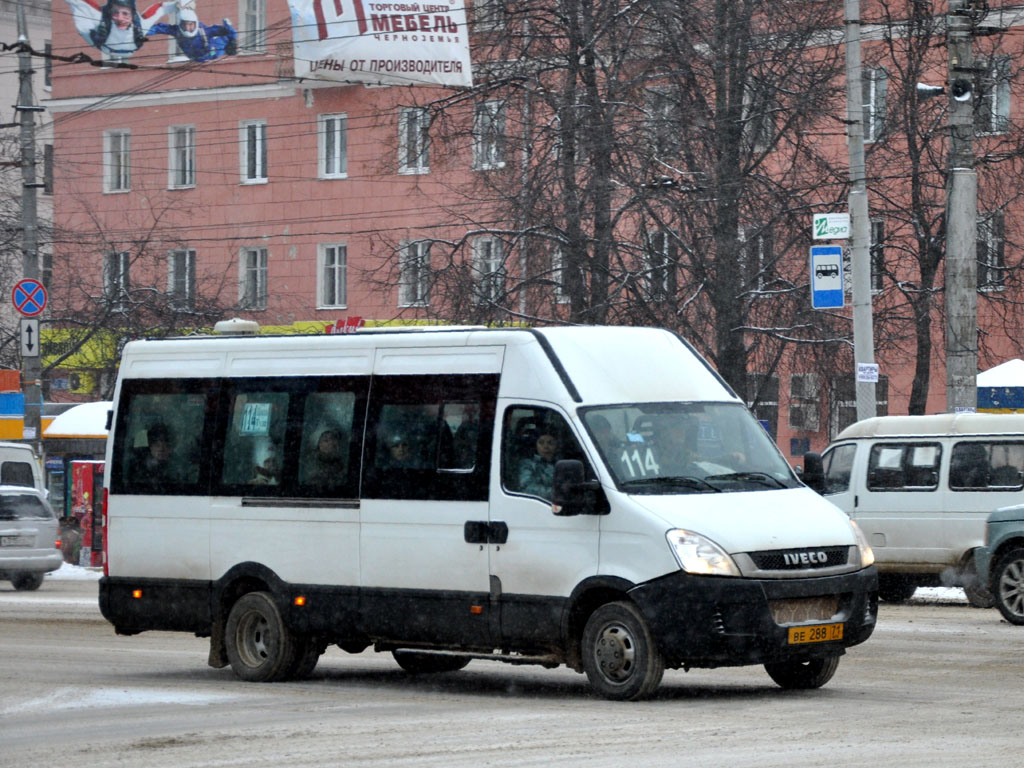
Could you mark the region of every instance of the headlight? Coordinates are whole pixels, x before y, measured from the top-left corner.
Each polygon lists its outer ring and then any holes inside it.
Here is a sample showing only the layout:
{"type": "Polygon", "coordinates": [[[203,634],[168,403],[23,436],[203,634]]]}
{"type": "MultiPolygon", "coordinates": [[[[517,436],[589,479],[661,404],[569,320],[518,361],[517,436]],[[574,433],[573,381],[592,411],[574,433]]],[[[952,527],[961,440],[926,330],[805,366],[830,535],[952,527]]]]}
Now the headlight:
{"type": "Polygon", "coordinates": [[[872,550],[864,534],[856,522],[851,519],[850,523],[854,531],[858,549],[860,554],[861,564],[862,567],[867,567],[871,565],[876,561],[872,550]]]}
{"type": "Polygon", "coordinates": [[[740,572],[731,557],[720,547],[708,538],[692,532],[681,529],[673,529],[666,532],[666,537],[675,557],[684,571],[695,574],[726,576],[740,576],[740,572]]]}

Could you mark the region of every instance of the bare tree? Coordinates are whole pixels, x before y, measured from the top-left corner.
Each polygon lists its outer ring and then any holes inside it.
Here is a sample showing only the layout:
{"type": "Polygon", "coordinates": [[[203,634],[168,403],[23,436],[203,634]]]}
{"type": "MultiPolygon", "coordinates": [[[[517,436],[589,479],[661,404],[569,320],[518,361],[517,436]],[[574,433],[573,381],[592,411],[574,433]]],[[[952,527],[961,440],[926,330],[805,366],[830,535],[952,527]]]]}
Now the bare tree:
{"type": "MultiPolygon", "coordinates": [[[[786,353],[801,345],[819,365],[836,366],[835,344],[848,348],[848,320],[810,311],[806,271],[811,210],[841,201],[846,182],[822,151],[822,135],[842,129],[834,111],[841,109],[840,49],[822,32],[837,25],[834,9],[803,0],[731,1],[512,0],[495,13],[496,3],[480,4],[476,11],[477,87],[429,104],[432,157],[472,152],[471,185],[453,188],[447,215],[463,227],[460,236],[431,244],[430,312],[461,321],[657,324],[681,331],[706,354],[736,389],[756,401],[746,382],[749,370],[766,382],[786,353]]],[[[408,281],[401,243],[385,243],[399,255],[380,276],[408,281]]]]}
{"type": "MultiPolygon", "coordinates": [[[[946,85],[944,6],[915,0],[880,3],[875,26],[880,43],[867,48],[865,77],[866,131],[873,140],[868,153],[869,189],[874,231],[873,274],[876,349],[889,359],[914,359],[914,377],[909,400],[909,413],[925,414],[931,382],[931,370],[943,346],[942,272],[945,254],[945,212],[948,171],[947,95],[936,98],[917,85],[946,85]]],[[[1021,255],[1011,247],[1015,233],[1007,230],[1005,211],[1020,202],[1024,168],[1024,132],[1009,119],[1008,107],[1020,70],[1002,50],[1001,34],[979,39],[975,99],[979,184],[979,321],[989,329],[979,337],[983,354],[990,334],[997,334],[1004,349],[1007,340],[1021,349],[1019,326],[1021,255]]]]}
{"type": "Polygon", "coordinates": [[[96,395],[111,397],[115,375],[123,344],[134,338],[185,335],[209,326],[237,307],[237,297],[231,293],[238,282],[229,279],[230,264],[211,268],[197,264],[196,252],[188,240],[188,230],[179,224],[189,219],[188,212],[166,195],[138,195],[143,204],[123,215],[116,230],[111,229],[85,198],[77,198],[79,215],[72,226],[56,232],[50,290],[51,299],[43,345],[44,379],[56,371],[72,369],[93,378],[96,395]]]}

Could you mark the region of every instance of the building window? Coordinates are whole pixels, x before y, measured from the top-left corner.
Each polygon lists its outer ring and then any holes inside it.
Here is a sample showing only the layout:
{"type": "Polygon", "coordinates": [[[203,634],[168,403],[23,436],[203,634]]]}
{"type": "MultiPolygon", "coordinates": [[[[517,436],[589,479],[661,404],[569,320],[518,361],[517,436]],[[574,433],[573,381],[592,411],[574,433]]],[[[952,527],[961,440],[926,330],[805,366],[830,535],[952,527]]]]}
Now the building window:
{"type": "Polygon", "coordinates": [[[319,128],[318,132],[319,140],[319,164],[320,178],[345,178],[347,174],[347,119],[345,114],[327,114],[318,116],[319,128]]]}
{"type": "Polygon", "coordinates": [[[790,428],[796,431],[816,432],[819,427],[819,418],[818,414],[819,398],[816,374],[793,374],[790,378],[790,391],[789,424],[790,428]]]}
{"type": "Polygon", "coordinates": [[[774,440],[777,436],[779,397],[779,381],[778,376],[759,373],[748,373],[747,378],[747,404],[755,418],[774,440]]]}
{"type": "Polygon", "coordinates": [[[104,132],[105,149],[104,154],[104,186],[105,192],[124,192],[130,190],[130,130],[113,130],[104,132]]]}
{"type": "Polygon", "coordinates": [[[399,123],[399,172],[405,174],[423,174],[429,172],[429,159],[428,155],[429,139],[428,129],[429,115],[428,110],[421,108],[404,108],[400,110],[399,123]]]}
{"type": "Polygon", "coordinates": [[[44,42],[44,89],[50,89],[52,85],[52,54],[53,50],[51,41],[48,40],[44,42]]]}
{"type": "Polygon", "coordinates": [[[1003,133],[1008,130],[1010,114],[1010,56],[995,56],[985,64],[984,60],[977,62],[978,66],[984,68],[975,111],[975,130],[980,133],[1003,133]]]}
{"type": "Polygon", "coordinates": [[[129,296],[129,289],[130,251],[118,251],[105,254],[104,264],[104,297],[109,302],[112,309],[116,311],[122,311],[126,309],[129,296]]]}
{"type": "Polygon", "coordinates": [[[982,216],[977,226],[977,286],[979,290],[1001,290],[1005,284],[1005,211],[995,211],[982,216]]]}
{"type": "Polygon", "coordinates": [[[347,264],[347,246],[343,244],[320,245],[319,252],[319,301],[318,306],[322,308],[346,306],[347,300],[346,268],[347,264]]]}
{"type": "Polygon", "coordinates": [[[881,139],[884,135],[886,111],[886,98],[888,82],[888,75],[885,69],[865,66],[862,77],[863,113],[863,130],[865,142],[873,142],[881,139]]]}
{"type": "Polygon", "coordinates": [[[241,152],[240,158],[243,183],[265,183],[267,179],[267,125],[265,120],[244,121],[240,124],[241,132],[240,142],[241,152]]]}
{"type": "Polygon", "coordinates": [[[44,144],[43,161],[43,194],[48,195],[53,195],[54,173],[54,148],[53,144],[44,144]]]}
{"type": "Polygon", "coordinates": [[[497,303],[501,298],[504,291],[505,274],[501,241],[493,237],[481,237],[473,240],[473,270],[475,275],[476,289],[476,296],[478,303],[497,303]]]}
{"type": "Polygon", "coordinates": [[[656,157],[673,156],[678,149],[680,136],[680,113],[674,91],[663,88],[652,88],[646,92],[647,113],[646,126],[650,144],[656,157]]]}
{"type": "Polygon", "coordinates": [[[770,230],[749,227],[740,229],[739,233],[740,255],[740,261],[743,272],[748,276],[748,287],[755,289],[762,290],[771,278],[771,270],[774,262],[773,253],[773,238],[770,230]]]}
{"type": "MultiPolygon", "coordinates": [[[[857,404],[856,383],[852,375],[833,376],[830,387],[830,422],[831,436],[835,436],[844,429],[857,421],[857,404]]],[[[880,375],[878,380],[875,384],[875,396],[876,414],[880,416],[888,415],[888,376],[880,375]]]]}
{"type": "Polygon", "coordinates": [[[475,106],[473,133],[474,140],[473,149],[473,168],[477,170],[504,168],[505,107],[503,101],[496,100],[479,103],[475,106]]]}
{"type": "Polygon", "coordinates": [[[169,187],[174,188],[187,188],[195,186],[195,174],[196,152],[195,140],[196,136],[194,126],[172,126],[169,130],[169,187]]]}
{"type": "Polygon", "coordinates": [[[266,309],[267,303],[267,285],[268,253],[266,248],[242,248],[240,263],[240,303],[245,309],[260,310],[266,309]]]}
{"type": "Polygon", "coordinates": [[[192,249],[179,249],[170,252],[168,260],[168,291],[172,308],[180,310],[191,310],[194,306],[196,277],[196,252],[192,249]]]}
{"type": "Polygon", "coordinates": [[[885,273],[885,228],[883,219],[871,219],[870,224],[870,282],[872,291],[877,293],[883,291],[883,280],[885,273]]]}
{"type": "Polygon", "coordinates": [[[240,16],[242,20],[242,25],[239,31],[239,53],[262,53],[266,51],[266,0],[240,0],[240,16]]]}
{"type": "Polygon", "coordinates": [[[647,262],[645,266],[647,287],[650,298],[657,299],[667,298],[675,294],[676,284],[677,244],[674,236],[669,230],[661,230],[650,234],[648,242],[647,262]]]}
{"type": "Polygon", "coordinates": [[[567,285],[567,268],[564,253],[560,247],[555,247],[552,252],[551,257],[551,274],[554,285],[554,296],[556,303],[571,303],[571,297],[567,285]]]}
{"type": "Polygon", "coordinates": [[[506,19],[506,12],[503,0],[474,0],[472,7],[475,30],[490,30],[504,26],[506,19]]]}
{"type": "Polygon", "coordinates": [[[766,84],[758,83],[744,91],[743,118],[743,126],[744,134],[753,152],[763,152],[769,149],[775,141],[777,132],[775,117],[776,108],[774,98],[766,84]]]}
{"type": "Polygon", "coordinates": [[[431,245],[429,241],[406,242],[401,248],[400,259],[399,306],[427,306],[429,302],[430,264],[430,255],[431,245]]]}

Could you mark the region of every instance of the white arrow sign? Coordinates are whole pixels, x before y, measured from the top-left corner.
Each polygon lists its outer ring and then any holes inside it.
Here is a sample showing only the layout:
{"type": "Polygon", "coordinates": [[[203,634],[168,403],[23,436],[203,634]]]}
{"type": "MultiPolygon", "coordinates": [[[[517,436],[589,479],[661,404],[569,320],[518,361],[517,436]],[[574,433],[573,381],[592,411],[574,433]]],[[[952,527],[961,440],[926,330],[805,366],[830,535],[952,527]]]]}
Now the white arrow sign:
{"type": "Polygon", "coordinates": [[[22,357],[40,357],[39,326],[39,318],[22,318],[20,325],[20,339],[21,353],[22,357]]]}

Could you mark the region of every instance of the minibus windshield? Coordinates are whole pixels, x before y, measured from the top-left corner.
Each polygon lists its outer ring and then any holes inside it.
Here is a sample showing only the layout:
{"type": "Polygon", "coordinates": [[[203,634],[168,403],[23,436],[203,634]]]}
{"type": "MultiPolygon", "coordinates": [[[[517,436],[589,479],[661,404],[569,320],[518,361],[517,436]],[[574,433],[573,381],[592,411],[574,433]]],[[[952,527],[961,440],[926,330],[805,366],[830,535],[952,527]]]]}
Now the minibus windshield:
{"type": "Polygon", "coordinates": [[[620,489],[631,493],[652,494],[733,492],[797,487],[801,484],[766,432],[743,406],[737,403],[659,403],[606,406],[585,409],[582,413],[583,421],[620,489]]]}

